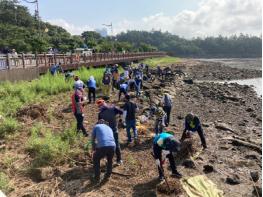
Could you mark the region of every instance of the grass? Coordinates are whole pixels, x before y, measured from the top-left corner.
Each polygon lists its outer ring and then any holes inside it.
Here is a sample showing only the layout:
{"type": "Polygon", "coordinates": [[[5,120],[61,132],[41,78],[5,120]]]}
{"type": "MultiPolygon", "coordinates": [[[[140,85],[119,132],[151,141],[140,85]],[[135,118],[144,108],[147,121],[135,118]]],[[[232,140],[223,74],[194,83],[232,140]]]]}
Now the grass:
{"type": "MultiPolygon", "coordinates": [[[[16,119],[16,114],[19,109],[24,106],[33,103],[39,102],[45,99],[52,95],[56,95],[60,93],[69,91],[73,89],[73,78],[69,81],[65,81],[64,75],[58,74],[60,75],[53,76],[48,73],[39,78],[30,82],[24,81],[17,82],[13,83],[9,82],[4,82],[0,83],[0,136],[2,137],[7,134],[11,133],[15,131],[19,128],[16,119]]],[[[84,68],[84,67],[74,72],[74,74],[79,76],[81,80],[86,83],[90,76],[94,76],[94,77],[99,87],[101,84],[104,68],[88,69],[84,68]]]]}
{"type": "Polygon", "coordinates": [[[41,124],[38,124],[33,127],[32,126],[31,135],[27,142],[26,149],[31,155],[35,159],[32,163],[32,167],[40,167],[50,165],[54,165],[62,163],[68,159],[77,155],[81,152],[80,148],[82,143],[83,143],[84,137],[80,136],[81,135],[76,135],[76,129],[74,125],[64,131],[63,133],[54,133],[47,129],[41,124]]]}
{"type": "Polygon", "coordinates": [[[143,61],[143,63],[147,64],[151,67],[156,67],[158,65],[163,66],[179,62],[180,60],[180,58],[168,56],[164,56],[166,57],[154,58],[150,58],[143,61]]]}
{"type": "Polygon", "coordinates": [[[9,179],[7,175],[3,172],[0,171],[0,190],[1,190],[6,193],[11,189],[9,185],[9,179]]]}
{"type": "Polygon", "coordinates": [[[59,163],[63,161],[64,159],[64,155],[67,155],[70,149],[69,143],[66,142],[68,141],[63,141],[60,135],[52,133],[50,130],[47,130],[41,134],[39,129],[41,129],[35,126],[32,130],[30,138],[28,140],[27,144],[27,148],[26,148],[29,153],[34,156],[34,160],[32,163],[34,167],[44,166],[53,163],[59,163]]]}
{"type": "Polygon", "coordinates": [[[19,123],[13,118],[8,117],[6,118],[1,121],[0,122],[0,137],[3,137],[7,135],[8,134],[13,133],[19,129],[20,127],[19,123]]]}

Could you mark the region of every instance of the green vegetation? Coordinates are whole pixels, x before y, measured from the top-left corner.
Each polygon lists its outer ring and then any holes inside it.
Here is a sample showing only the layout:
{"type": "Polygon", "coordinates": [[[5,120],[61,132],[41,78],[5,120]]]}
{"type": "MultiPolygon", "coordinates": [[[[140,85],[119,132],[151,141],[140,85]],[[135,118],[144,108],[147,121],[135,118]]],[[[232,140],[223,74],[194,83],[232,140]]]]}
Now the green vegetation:
{"type": "Polygon", "coordinates": [[[37,132],[33,129],[31,136],[28,141],[27,149],[34,157],[33,166],[43,166],[52,163],[59,163],[64,160],[65,155],[67,155],[70,149],[69,145],[65,140],[64,142],[58,134],[53,134],[51,131],[47,130],[43,132],[42,136],[37,132]]]}
{"type": "Polygon", "coordinates": [[[178,63],[180,60],[180,58],[173,57],[167,56],[166,57],[156,58],[150,58],[143,61],[143,63],[147,64],[151,67],[156,67],[158,65],[162,66],[163,65],[169,65],[174,63],[178,63]]]}
{"type": "Polygon", "coordinates": [[[2,192],[7,192],[11,189],[9,185],[9,180],[8,176],[4,173],[0,171],[0,190],[4,191],[2,192]]]}
{"type": "MultiPolygon", "coordinates": [[[[37,79],[30,82],[23,81],[14,83],[6,82],[1,83],[0,90],[0,116],[1,114],[0,123],[0,138],[19,129],[19,125],[15,118],[17,112],[21,107],[35,102],[39,102],[44,99],[51,95],[56,95],[60,93],[72,90],[73,84],[73,78],[69,82],[65,81],[64,75],[60,75],[53,76],[49,74],[46,74],[37,79]]],[[[77,74],[85,83],[90,76],[94,76],[97,81],[98,86],[102,85],[101,84],[104,68],[90,69],[82,68],[79,70],[74,72],[76,76],[77,74]]]]}
{"type": "Polygon", "coordinates": [[[19,5],[18,1],[14,0],[1,0],[0,3],[0,51],[9,51],[14,48],[19,52],[47,52],[48,48],[51,47],[57,49],[60,53],[67,52],[73,52],[77,48],[82,47],[80,48],[86,47],[94,49],[97,52],[109,52],[116,51],[114,52],[131,51],[147,51],[156,50],[156,47],[144,43],[140,43],[140,47],[134,47],[132,43],[115,41],[115,38],[107,37],[102,37],[99,33],[92,31],[84,31],[81,36],[77,35],[72,35],[61,27],[55,26],[43,21],[38,22],[35,17],[31,15],[26,7],[19,5]]]}
{"type": "Polygon", "coordinates": [[[81,143],[83,139],[80,135],[76,135],[76,130],[75,126],[73,126],[62,133],[53,133],[49,130],[45,128],[42,124],[38,124],[33,127],[31,131],[31,135],[27,143],[27,151],[34,157],[34,161],[32,163],[32,167],[37,167],[49,165],[55,165],[60,163],[66,160],[71,157],[73,157],[78,154],[79,154],[80,150],[79,148],[81,143]]]}
{"type": "Polygon", "coordinates": [[[144,31],[129,31],[126,33],[122,33],[116,36],[117,41],[132,43],[134,47],[139,47],[142,42],[154,46],[159,50],[168,52],[169,55],[178,56],[213,57],[261,57],[262,51],[262,39],[261,37],[245,35],[241,34],[238,36],[234,35],[229,37],[224,37],[220,35],[217,37],[195,38],[190,40],[182,38],[176,35],[171,34],[167,32],[155,31],[148,32],[144,31]]]}
{"type": "Polygon", "coordinates": [[[80,35],[72,35],[61,27],[55,26],[40,20],[40,28],[38,28],[38,22],[35,17],[31,16],[27,8],[18,4],[17,0],[2,0],[0,3],[0,51],[6,52],[13,48],[20,52],[47,52],[48,47],[56,48],[61,53],[68,52],[72,52],[77,48],[91,48],[97,52],[144,52],[160,50],[164,51],[173,56],[192,57],[261,57],[262,51],[262,37],[245,35],[243,34],[226,37],[220,35],[216,37],[194,38],[189,40],[167,32],[155,31],[148,32],[146,31],[129,31],[126,33],[122,33],[115,36],[102,37],[99,33],[92,31],[85,31],[80,35]]]}
{"type": "Polygon", "coordinates": [[[6,118],[0,122],[0,137],[4,137],[6,135],[10,133],[13,133],[19,129],[20,127],[18,123],[15,119],[9,117],[7,118],[6,118]]]}

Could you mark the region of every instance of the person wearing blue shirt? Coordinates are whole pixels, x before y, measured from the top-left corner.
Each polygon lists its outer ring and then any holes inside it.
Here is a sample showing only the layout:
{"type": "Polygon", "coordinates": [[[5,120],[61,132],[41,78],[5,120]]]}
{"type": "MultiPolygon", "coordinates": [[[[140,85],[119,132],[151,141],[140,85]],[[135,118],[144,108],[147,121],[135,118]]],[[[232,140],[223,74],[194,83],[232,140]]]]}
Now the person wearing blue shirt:
{"type": "Polygon", "coordinates": [[[75,90],[80,89],[84,89],[85,87],[85,86],[82,80],[79,80],[81,79],[77,76],[74,76],[74,83],[73,87],[75,90]]]}
{"type": "Polygon", "coordinates": [[[141,75],[137,74],[139,75],[136,75],[135,80],[135,86],[136,92],[136,96],[140,96],[141,85],[142,83],[142,79],[141,75]]]}
{"type": "Polygon", "coordinates": [[[57,64],[55,64],[50,67],[50,73],[53,75],[57,74],[58,70],[59,71],[63,73],[64,72],[61,66],[61,63],[57,64]]]}
{"type": "Polygon", "coordinates": [[[155,159],[159,174],[159,179],[162,180],[164,179],[164,172],[163,165],[165,161],[166,158],[168,158],[172,172],[172,176],[174,176],[178,178],[180,178],[183,176],[177,171],[176,167],[174,157],[172,154],[172,152],[177,152],[180,150],[181,146],[180,142],[177,141],[174,137],[174,136],[168,133],[162,132],[164,133],[159,134],[154,137],[153,144],[153,155],[155,159]]]}
{"type": "Polygon", "coordinates": [[[182,135],[181,140],[182,141],[184,141],[185,138],[190,137],[191,137],[191,135],[197,131],[198,134],[201,140],[202,145],[205,150],[207,148],[206,141],[204,134],[204,132],[202,128],[201,123],[198,117],[190,113],[191,114],[187,114],[187,116],[185,118],[185,128],[182,135]]]}
{"type": "Polygon", "coordinates": [[[92,134],[92,147],[94,152],[93,155],[94,178],[94,181],[97,182],[100,180],[100,160],[104,158],[105,156],[107,159],[107,170],[105,174],[104,178],[107,179],[111,176],[112,170],[112,162],[116,146],[115,141],[112,130],[103,119],[100,119],[96,125],[93,129],[92,134]]]}
{"type": "Polygon", "coordinates": [[[129,83],[125,82],[121,84],[120,83],[119,96],[119,102],[122,94],[122,92],[125,96],[128,92],[128,84],[129,83]]]}
{"type": "Polygon", "coordinates": [[[93,95],[93,101],[95,104],[96,94],[96,81],[93,76],[90,76],[90,78],[87,82],[88,92],[89,103],[91,103],[92,99],[91,100],[91,95],[93,95]]]}

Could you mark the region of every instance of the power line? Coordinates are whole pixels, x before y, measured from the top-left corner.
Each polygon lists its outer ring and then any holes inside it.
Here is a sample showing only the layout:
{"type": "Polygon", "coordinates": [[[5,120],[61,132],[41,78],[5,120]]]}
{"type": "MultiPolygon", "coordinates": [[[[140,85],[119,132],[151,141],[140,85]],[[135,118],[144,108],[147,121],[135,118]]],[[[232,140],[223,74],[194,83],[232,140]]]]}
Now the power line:
{"type": "Polygon", "coordinates": [[[31,3],[34,4],[32,3],[37,3],[37,0],[33,1],[23,0],[21,0],[27,3],[31,3]]]}

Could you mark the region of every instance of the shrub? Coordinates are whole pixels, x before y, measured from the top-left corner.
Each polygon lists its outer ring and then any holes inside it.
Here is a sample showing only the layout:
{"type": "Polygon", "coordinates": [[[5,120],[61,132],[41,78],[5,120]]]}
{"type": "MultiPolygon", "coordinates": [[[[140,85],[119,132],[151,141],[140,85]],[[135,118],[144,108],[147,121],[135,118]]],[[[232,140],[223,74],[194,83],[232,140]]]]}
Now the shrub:
{"type": "Polygon", "coordinates": [[[12,133],[19,129],[19,125],[17,121],[15,119],[9,118],[4,118],[1,123],[0,126],[0,137],[2,137],[6,135],[7,134],[12,133]]]}
{"type": "Polygon", "coordinates": [[[31,136],[28,141],[27,145],[27,149],[30,153],[34,155],[34,157],[33,166],[37,167],[40,166],[44,166],[49,164],[53,164],[60,163],[65,159],[65,155],[69,154],[70,147],[68,142],[62,140],[61,136],[57,134],[53,134],[52,132],[48,130],[41,137],[39,130],[36,128],[34,128],[31,133],[31,136]]]}
{"type": "Polygon", "coordinates": [[[76,126],[75,124],[71,124],[73,125],[69,128],[68,128],[63,132],[61,138],[62,136],[62,140],[67,141],[70,145],[74,145],[80,138],[80,135],[77,135],[76,130],[77,132],[76,126]]]}

